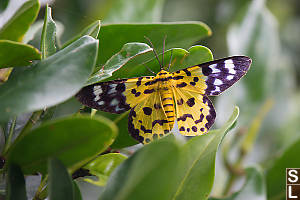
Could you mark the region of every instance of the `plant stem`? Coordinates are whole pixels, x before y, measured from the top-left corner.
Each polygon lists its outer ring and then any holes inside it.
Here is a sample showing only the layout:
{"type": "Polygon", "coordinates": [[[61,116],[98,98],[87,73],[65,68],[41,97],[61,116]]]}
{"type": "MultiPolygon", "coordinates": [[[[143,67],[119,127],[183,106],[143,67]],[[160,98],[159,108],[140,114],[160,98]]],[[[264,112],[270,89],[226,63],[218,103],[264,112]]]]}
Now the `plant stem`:
{"type": "Polygon", "coordinates": [[[48,178],[47,174],[43,179],[42,177],[42,180],[39,186],[33,199],[34,200],[38,200],[45,199],[44,195],[45,197],[45,195],[43,191],[47,189],[45,188],[48,178]]]}
{"type": "Polygon", "coordinates": [[[30,119],[29,119],[24,127],[18,137],[20,138],[24,136],[25,133],[32,129],[32,128],[39,119],[41,115],[43,112],[43,110],[40,110],[35,112],[31,115],[30,119]]]}
{"type": "Polygon", "coordinates": [[[9,148],[11,143],[12,137],[15,129],[16,121],[17,117],[14,117],[11,124],[8,135],[6,139],[4,148],[3,150],[3,154],[5,154],[9,148]]]}

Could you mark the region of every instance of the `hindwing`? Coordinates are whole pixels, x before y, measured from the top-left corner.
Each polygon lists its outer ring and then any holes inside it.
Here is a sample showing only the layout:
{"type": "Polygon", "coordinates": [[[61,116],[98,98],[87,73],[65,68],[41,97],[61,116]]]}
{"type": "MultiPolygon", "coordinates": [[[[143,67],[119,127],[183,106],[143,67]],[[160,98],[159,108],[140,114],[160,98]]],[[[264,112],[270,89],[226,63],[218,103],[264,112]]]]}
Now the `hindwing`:
{"type": "Polygon", "coordinates": [[[141,102],[131,109],[128,120],[128,129],[133,138],[137,140],[142,143],[148,143],[153,140],[162,137],[166,134],[170,132],[170,130],[168,122],[167,117],[163,109],[162,104],[161,98],[159,92],[155,91],[149,96],[141,102]]]}
{"type": "Polygon", "coordinates": [[[215,121],[216,113],[212,103],[208,98],[208,97],[199,93],[183,90],[185,89],[174,89],[174,93],[176,108],[177,121],[178,125],[178,129],[181,135],[189,136],[193,136],[200,135],[207,132],[214,122],[215,121]]]}

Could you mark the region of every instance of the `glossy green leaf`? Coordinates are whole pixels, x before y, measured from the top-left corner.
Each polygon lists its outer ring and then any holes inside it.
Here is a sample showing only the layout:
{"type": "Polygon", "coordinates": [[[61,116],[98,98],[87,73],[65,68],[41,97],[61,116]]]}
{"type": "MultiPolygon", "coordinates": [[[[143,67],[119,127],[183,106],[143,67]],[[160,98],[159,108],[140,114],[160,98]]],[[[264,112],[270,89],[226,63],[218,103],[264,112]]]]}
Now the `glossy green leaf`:
{"type": "MultiPolygon", "coordinates": [[[[164,61],[163,65],[165,70],[168,68],[172,53],[172,59],[170,69],[171,72],[186,68],[191,66],[205,62],[212,61],[213,57],[210,50],[208,48],[201,46],[193,46],[187,50],[179,48],[175,48],[164,52],[164,61]]],[[[154,76],[145,66],[146,66],[156,73],[160,72],[160,66],[157,59],[153,57],[153,51],[150,55],[148,54],[144,56],[139,56],[131,62],[126,65],[114,73],[108,80],[113,80],[119,78],[128,78],[149,75],[154,76]]],[[[158,57],[161,63],[162,61],[162,53],[158,57]]]]}
{"type": "Polygon", "coordinates": [[[273,164],[267,171],[266,175],[267,189],[267,195],[268,199],[274,198],[279,199],[284,199],[286,191],[286,168],[298,168],[300,165],[300,160],[298,159],[300,150],[300,139],[297,140],[285,150],[285,151],[278,155],[278,158],[273,164]]]}
{"type": "Polygon", "coordinates": [[[18,165],[12,163],[8,165],[7,184],[6,193],[7,191],[6,198],[8,200],[27,200],[24,176],[21,169],[18,165]]]}
{"type": "Polygon", "coordinates": [[[110,5],[110,8],[107,15],[104,16],[104,22],[107,23],[128,23],[133,22],[137,23],[158,22],[161,20],[162,12],[163,10],[164,0],[142,0],[144,1],[136,0],[125,1],[121,0],[115,0],[117,1],[113,1],[110,5]]]}
{"type": "Polygon", "coordinates": [[[24,44],[17,42],[6,40],[0,40],[0,68],[14,67],[19,66],[26,66],[31,64],[33,60],[39,60],[41,59],[41,55],[39,51],[32,46],[24,44]]]}
{"type": "Polygon", "coordinates": [[[90,84],[98,82],[111,76],[113,72],[121,68],[122,67],[131,60],[138,56],[152,51],[152,47],[151,49],[147,44],[141,43],[126,43],[120,51],[109,59],[104,66],[89,79],[87,84],[90,84]]]}
{"type": "Polygon", "coordinates": [[[97,65],[103,65],[111,57],[121,49],[124,44],[131,42],[147,42],[144,37],[145,36],[149,37],[159,53],[162,49],[162,45],[164,37],[167,36],[166,45],[166,49],[177,47],[188,48],[196,42],[205,37],[209,36],[211,32],[208,26],[203,23],[199,22],[179,22],[175,23],[147,24],[118,24],[102,25],[99,35],[99,49],[97,65]]]}
{"type": "Polygon", "coordinates": [[[56,48],[55,44],[56,40],[56,25],[52,18],[51,13],[51,9],[47,4],[46,8],[44,22],[41,38],[41,46],[42,58],[44,59],[52,55],[56,52],[56,48]]]}
{"type": "Polygon", "coordinates": [[[0,39],[3,39],[17,41],[21,41],[24,34],[25,34],[29,27],[34,21],[38,14],[40,5],[38,0],[23,0],[19,1],[15,0],[11,0],[8,5],[7,8],[2,14],[1,18],[5,20],[1,20],[0,23],[0,39]]]}
{"type": "Polygon", "coordinates": [[[192,138],[185,144],[182,150],[181,159],[181,171],[176,175],[179,177],[179,181],[177,183],[176,189],[172,197],[173,200],[184,200],[197,199],[201,200],[203,199],[207,199],[209,195],[213,185],[215,169],[215,159],[217,150],[220,143],[223,138],[226,134],[229,129],[233,126],[239,114],[239,110],[236,106],[234,110],[228,121],[219,129],[211,131],[204,135],[192,138]]]}
{"type": "Polygon", "coordinates": [[[108,153],[110,154],[105,154],[98,157],[86,165],[85,164],[84,168],[89,170],[89,174],[90,173],[98,177],[98,181],[95,181],[91,179],[86,178],[85,180],[88,182],[101,186],[103,186],[105,185],[107,181],[109,176],[115,168],[123,162],[127,157],[119,153],[108,153]]]}
{"type": "Polygon", "coordinates": [[[267,200],[266,195],[265,182],[263,174],[261,169],[257,167],[251,167],[246,169],[246,180],[242,188],[237,192],[233,193],[230,197],[222,198],[211,198],[208,200],[247,200],[245,199],[254,200],[267,200]]]}
{"type": "MultiPolygon", "coordinates": [[[[89,79],[88,84],[95,83],[105,79],[109,80],[113,80],[121,78],[127,78],[143,76],[149,75],[154,76],[145,66],[146,66],[156,73],[160,71],[160,66],[157,60],[154,56],[153,51],[149,46],[143,43],[128,43],[123,46],[121,51],[108,60],[104,67],[97,72],[89,79]],[[123,55],[127,55],[124,58],[123,55]]],[[[165,69],[167,69],[170,61],[171,55],[172,53],[172,59],[171,64],[170,71],[174,71],[188,67],[198,64],[210,61],[214,58],[213,57],[211,51],[207,48],[203,46],[197,45],[198,46],[193,46],[187,50],[179,48],[175,48],[164,52],[164,61],[163,65],[165,69]]],[[[160,61],[162,60],[162,53],[158,56],[160,61]]]]}
{"type": "Polygon", "coordinates": [[[91,37],[85,36],[73,43],[69,46],[50,57],[29,67],[18,73],[13,74],[7,82],[0,86],[0,120],[5,120],[12,116],[45,108],[57,104],[66,100],[75,94],[85,83],[93,70],[97,53],[97,41],[91,37]]]}
{"type": "Polygon", "coordinates": [[[172,139],[173,137],[168,136],[168,137],[152,143],[143,147],[132,156],[126,160],[112,173],[105,189],[100,198],[102,200],[141,200],[139,199],[148,200],[165,200],[170,199],[170,190],[175,187],[174,182],[177,178],[178,167],[180,152],[179,146],[172,139]]]}
{"type": "Polygon", "coordinates": [[[83,36],[86,35],[88,35],[96,39],[97,39],[98,35],[100,31],[101,24],[100,20],[98,20],[94,22],[81,31],[78,35],[73,38],[65,43],[62,47],[63,48],[64,48],[70,44],[71,43],[83,36]]]}
{"type": "Polygon", "coordinates": [[[107,119],[98,117],[96,118],[85,117],[74,117],[64,118],[46,123],[26,134],[15,142],[8,153],[8,161],[10,162],[19,164],[25,174],[31,174],[37,172],[46,173],[47,159],[50,157],[56,157],[62,161],[65,166],[73,170],[76,169],[90,160],[106,149],[113,141],[116,136],[117,129],[111,121],[107,119]]]}
{"type": "Polygon", "coordinates": [[[49,173],[48,183],[49,199],[52,200],[59,200],[74,199],[74,194],[73,183],[71,178],[67,170],[61,161],[55,158],[51,158],[49,159],[48,160],[48,175],[49,173]]]}
{"type": "Polygon", "coordinates": [[[129,112],[125,113],[121,115],[117,115],[108,113],[102,114],[105,112],[99,112],[100,115],[103,115],[111,119],[115,122],[118,127],[119,131],[119,133],[113,144],[111,146],[112,149],[119,149],[131,146],[140,143],[132,137],[128,131],[128,118],[129,112]]]}

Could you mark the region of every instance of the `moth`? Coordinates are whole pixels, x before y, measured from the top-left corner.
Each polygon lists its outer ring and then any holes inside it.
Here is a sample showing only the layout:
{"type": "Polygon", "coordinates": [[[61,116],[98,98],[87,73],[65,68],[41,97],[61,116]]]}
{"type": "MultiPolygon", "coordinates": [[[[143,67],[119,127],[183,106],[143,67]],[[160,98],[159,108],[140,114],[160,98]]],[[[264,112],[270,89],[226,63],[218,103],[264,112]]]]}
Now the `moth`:
{"type": "MultiPolygon", "coordinates": [[[[154,76],[147,76],[135,78],[131,78],[97,83],[82,88],[76,96],[81,103],[89,107],[107,112],[119,114],[130,110],[128,118],[128,130],[132,137],[140,142],[145,144],[162,137],[167,134],[172,130],[176,119],[180,134],[186,136],[196,136],[206,133],[214,123],[216,117],[216,113],[213,105],[208,96],[213,96],[218,95],[231,86],[246,74],[252,62],[250,58],[245,56],[233,56],[193,66],[173,72],[162,69],[154,76]]],[[[159,60],[156,52],[154,51],[157,59],[159,60]]]]}

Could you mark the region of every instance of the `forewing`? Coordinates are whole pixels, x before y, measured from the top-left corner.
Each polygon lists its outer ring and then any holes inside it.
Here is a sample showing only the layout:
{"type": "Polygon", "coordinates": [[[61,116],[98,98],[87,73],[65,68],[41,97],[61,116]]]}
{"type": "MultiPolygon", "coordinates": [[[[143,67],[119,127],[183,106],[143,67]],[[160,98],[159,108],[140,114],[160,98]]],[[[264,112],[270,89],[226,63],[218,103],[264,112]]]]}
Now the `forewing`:
{"type": "Polygon", "coordinates": [[[170,132],[170,128],[169,127],[167,118],[162,106],[161,100],[158,92],[153,92],[149,97],[141,102],[131,109],[128,119],[128,129],[133,138],[134,138],[140,142],[145,144],[150,142],[155,139],[162,137],[166,134],[170,132]]]}
{"type": "Polygon", "coordinates": [[[245,75],[249,68],[251,63],[251,59],[245,56],[235,56],[216,60],[198,65],[174,72],[172,76],[177,77],[175,87],[207,95],[218,95],[225,90],[231,86],[236,82],[244,75],[245,75]]]}
{"type": "Polygon", "coordinates": [[[149,97],[150,94],[144,93],[145,90],[149,89],[151,90],[155,85],[145,87],[145,82],[150,81],[154,78],[150,76],[149,77],[145,77],[125,79],[118,80],[105,82],[102,82],[87,86],[83,88],[76,94],[76,98],[83,104],[87,106],[95,109],[113,113],[122,113],[132,108],[140,102],[149,97]]]}
{"type": "Polygon", "coordinates": [[[193,136],[200,135],[207,132],[214,122],[215,121],[216,113],[212,103],[207,96],[200,94],[196,92],[189,91],[182,89],[176,89],[176,87],[173,91],[175,99],[177,120],[179,132],[183,135],[188,136],[193,136]]]}

